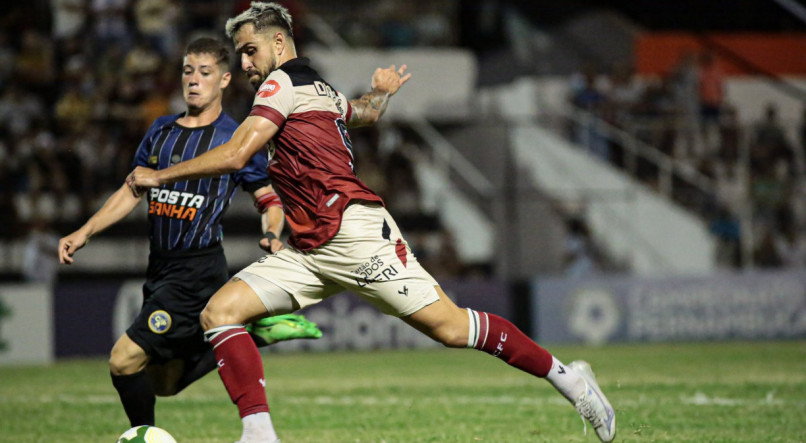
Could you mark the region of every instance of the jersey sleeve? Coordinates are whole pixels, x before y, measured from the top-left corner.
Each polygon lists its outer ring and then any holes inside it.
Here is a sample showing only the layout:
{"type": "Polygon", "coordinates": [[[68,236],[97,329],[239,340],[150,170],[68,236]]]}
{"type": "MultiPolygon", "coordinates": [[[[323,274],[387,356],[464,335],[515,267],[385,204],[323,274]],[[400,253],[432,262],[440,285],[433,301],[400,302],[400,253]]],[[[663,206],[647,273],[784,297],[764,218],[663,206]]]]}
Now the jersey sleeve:
{"type": "Polygon", "coordinates": [[[240,184],[241,188],[245,191],[251,193],[263,187],[268,186],[271,182],[268,175],[268,156],[266,150],[261,150],[250,159],[244,168],[235,173],[236,182],[240,184]]]}
{"type": "Polygon", "coordinates": [[[294,109],[294,96],[293,85],[289,76],[283,71],[277,70],[272,72],[260,87],[256,93],[252,109],[249,115],[257,115],[269,119],[278,126],[281,126],[294,109]]]}
{"type": "Polygon", "coordinates": [[[152,139],[159,126],[158,121],[154,121],[141,141],[135,153],[132,163],[132,168],[136,168],[138,166],[151,167],[157,162],[152,162],[152,165],[149,165],[149,157],[153,143],[152,139]]]}
{"type": "Polygon", "coordinates": [[[349,101],[343,93],[337,91],[338,100],[342,102],[342,103],[346,103],[346,106],[340,106],[339,108],[342,112],[342,116],[345,122],[349,122],[352,115],[352,106],[349,101]]]}

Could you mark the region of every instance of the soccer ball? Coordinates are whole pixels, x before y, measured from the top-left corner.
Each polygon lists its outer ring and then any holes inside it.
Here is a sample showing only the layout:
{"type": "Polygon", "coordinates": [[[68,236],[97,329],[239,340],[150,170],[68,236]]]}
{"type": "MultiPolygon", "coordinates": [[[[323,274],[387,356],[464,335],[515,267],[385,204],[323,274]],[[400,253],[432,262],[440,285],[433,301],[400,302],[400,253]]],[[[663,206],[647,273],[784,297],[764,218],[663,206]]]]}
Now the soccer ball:
{"type": "Polygon", "coordinates": [[[117,443],[177,443],[175,439],[166,431],[158,427],[145,425],[131,428],[125,432],[118,438],[117,443]]]}

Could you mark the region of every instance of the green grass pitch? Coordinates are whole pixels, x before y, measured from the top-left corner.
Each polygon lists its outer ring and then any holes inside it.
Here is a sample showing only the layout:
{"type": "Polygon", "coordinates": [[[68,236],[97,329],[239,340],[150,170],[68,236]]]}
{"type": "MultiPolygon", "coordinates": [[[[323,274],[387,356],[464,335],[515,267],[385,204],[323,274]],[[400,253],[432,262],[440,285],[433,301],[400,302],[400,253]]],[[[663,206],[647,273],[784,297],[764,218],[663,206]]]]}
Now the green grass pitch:
{"type": "MultiPolygon", "coordinates": [[[[267,354],[264,360],[269,400],[275,425],[283,442],[598,442],[591,428],[584,437],[582,423],[575,411],[550,386],[477,351],[436,349],[415,351],[267,354]]],[[[806,341],[782,342],[733,342],[729,343],[620,345],[597,348],[549,347],[561,359],[567,362],[581,357],[589,361],[618,413],[618,441],[721,442],[806,442],[806,341]]],[[[0,442],[113,442],[128,426],[103,359],[63,361],[48,367],[0,367],[0,442]]],[[[157,400],[157,424],[172,433],[179,442],[233,442],[240,436],[240,421],[218,377],[212,373],[176,397],[157,400]]]]}

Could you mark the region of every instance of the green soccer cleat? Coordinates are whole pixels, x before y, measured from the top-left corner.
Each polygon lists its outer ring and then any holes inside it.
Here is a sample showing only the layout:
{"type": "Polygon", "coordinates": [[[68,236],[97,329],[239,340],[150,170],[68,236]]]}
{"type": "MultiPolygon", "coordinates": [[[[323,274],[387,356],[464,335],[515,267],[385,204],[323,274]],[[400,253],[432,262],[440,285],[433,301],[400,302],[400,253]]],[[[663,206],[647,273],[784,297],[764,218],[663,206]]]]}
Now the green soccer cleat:
{"type": "Polygon", "coordinates": [[[246,329],[259,347],[273,344],[280,341],[296,339],[317,339],[322,336],[322,332],[318,328],[315,323],[308,321],[303,315],[285,314],[265,318],[247,325],[246,329]]]}

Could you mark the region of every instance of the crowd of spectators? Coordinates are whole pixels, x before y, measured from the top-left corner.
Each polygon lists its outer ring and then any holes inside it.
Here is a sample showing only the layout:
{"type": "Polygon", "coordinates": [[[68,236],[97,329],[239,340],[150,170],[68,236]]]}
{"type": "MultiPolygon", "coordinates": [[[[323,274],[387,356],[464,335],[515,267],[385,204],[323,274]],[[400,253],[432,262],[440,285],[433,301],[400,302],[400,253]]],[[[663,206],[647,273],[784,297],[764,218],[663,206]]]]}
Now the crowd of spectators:
{"type": "Polygon", "coordinates": [[[2,183],[3,231],[4,236],[17,236],[26,229],[26,221],[43,219],[58,221],[83,219],[94,211],[98,200],[120,185],[130,165],[132,156],[150,122],[157,116],[177,111],[181,104],[178,75],[184,38],[200,30],[220,29],[219,17],[227,17],[218,2],[204,2],[209,8],[193,8],[191,13],[179,13],[179,2],[156,0],[53,0],[48,7],[36,3],[14,7],[4,18],[0,36],[0,142],[0,179],[2,183]]]}
{"type": "MultiPolygon", "coordinates": [[[[187,41],[205,34],[223,39],[224,20],[248,7],[249,1],[183,0],[54,0],[11,7],[0,19],[0,208],[0,243],[53,231],[54,222],[66,230],[90,216],[110,193],[120,187],[131,168],[131,159],[150,123],[158,116],[185,110],[179,80],[183,50],[187,41]]],[[[396,144],[386,141],[386,151],[361,148],[367,155],[362,161],[362,177],[392,203],[389,207],[413,229],[414,244],[425,261],[433,261],[438,268],[452,274],[461,270],[448,234],[431,217],[419,215],[419,198],[410,162],[395,151],[396,144]],[[442,249],[454,252],[452,258],[440,256],[442,249]]],[[[430,19],[410,30],[407,26],[380,26],[362,38],[388,46],[431,43],[446,32],[438,21],[430,19]]],[[[225,111],[237,120],[244,118],[250,108],[254,92],[242,76],[236,74],[225,94],[225,111]]],[[[284,0],[295,19],[295,40],[303,54],[311,34],[307,28],[305,3],[284,0]]],[[[406,8],[394,2],[381,2],[372,9],[386,22],[406,8]]],[[[358,137],[357,145],[379,143],[377,132],[358,137]]]]}
{"type": "MultiPolygon", "coordinates": [[[[178,79],[182,52],[188,40],[205,34],[222,38],[223,20],[248,7],[249,0],[52,0],[5,7],[0,29],[0,241],[23,237],[35,226],[47,227],[48,221],[79,222],[92,214],[104,198],[121,184],[130,167],[131,158],[150,122],[159,116],[184,109],[178,79]]],[[[720,262],[726,266],[806,266],[806,209],[803,180],[806,133],[806,113],[795,141],[779,118],[775,103],[770,103],[764,119],[753,127],[739,124],[736,111],[724,98],[724,76],[712,55],[686,53],[666,76],[640,79],[628,65],[615,65],[606,74],[587,67],[571,78],[571,103],[653,146],[674,161],[689,166],[714,182],[708,193],[675,176],[672,197],[705,217],[720,243],[720,262]],[[743,244],[752,239],[749,257],[743,244]]],[[[348,46],[389,48],[456,45],[456,25],[444,10],[457,7],[449,0],[402,2],[384,0],[365,7],[363,24],[358,24],[344,11],[363,2],[349,0],[344,3],[285,1],[295,18],[295,39],[304,55],[305,46],[319,44],[312,30],[323,17],[348,46]]],[[[390,202],[390,210],[411,230],[410,238],[424,261],[434,261],[430,267],[451,275],[462,271],[450,235],[432,215],[422,215],[411,162],[403,154],[412,142],[389,129],[357,135],[356,145],[385,146],[379,149],[364,148],[358,174],[390,202]]],[[[628,164],[625,148],[592,125],[578,124],[572,128],[571,136],[604,160],[625,168],[628,164]]],[[[254,91],[238,74],[225,95],[225,111],[240,120],[248,111],[254,91]]],[[[640,159],[632,172],[649,186],[660,187],[658,165],[640,159]]]]}
{"type": "Polygon", "coordinates": [[[696,171],[713,185],[704,188],[688,182],[683,173],[673,174],[670,197],[704,217],[718,242],[718,262],[725,267],[806,267],[806,209],[802,203],[804,190],[804,154],[806,150],[806,111],[800,122],[783,123],[780,119],[776,102],[767,103],[764,118],[752,124],[740,124],[735,107],[725,99],[725,76],[715,58],[709,53],[682,55],[674,68],[664,76],[640,77],[627,65],[617,65],[604,74],[588,67],[573,76],[570,100],[576,110],[585,111],[598,119],[578,120],[569,127],[572,138],[605,161],[627,169],[648,186],[660,191],[660,166],[656,163],[640,158],[630,166],[626,146],[593,121],[599,120],[628,133],[636,139],[656,149],[679,167],[678,171],[696,171]]]}

